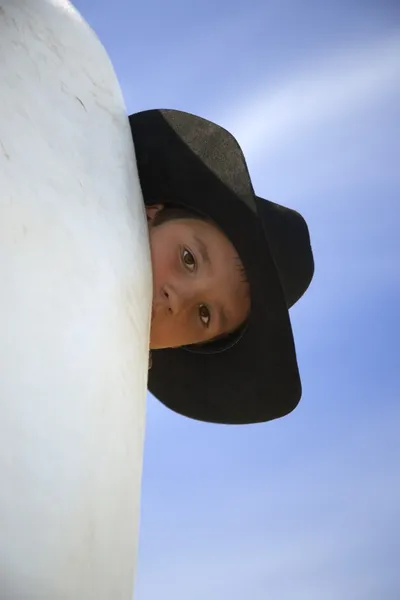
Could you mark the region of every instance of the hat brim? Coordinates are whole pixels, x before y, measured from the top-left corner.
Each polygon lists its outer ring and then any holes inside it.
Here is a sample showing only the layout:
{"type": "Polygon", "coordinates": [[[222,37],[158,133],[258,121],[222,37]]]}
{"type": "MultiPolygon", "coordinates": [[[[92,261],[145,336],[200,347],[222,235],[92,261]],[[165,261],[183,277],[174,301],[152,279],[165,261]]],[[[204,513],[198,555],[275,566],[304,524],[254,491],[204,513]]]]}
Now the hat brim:
{"type": "Polygon", "coordinates": [[[204,352],[188,351],[183,348],[152,351],[152,366],[149,374],[148,387],[151,393],[170,409],[187,417],[201,421],[225,424],[245,424],[269,421],[287,415],[296,407],[301,397],[301,385],[288,309],[276,268],[259,214],[259,202],[267,202],[255,196],[243,154],[236,140],[224,129],[208,121],[187,113],[169,110],[153,110],[131,115],[130,120],[138,167],[145,202],[151,204],[161,200],[190,207],[207,215],[218,224],[236,248],[245,268],[251,291],[251,312],[245,329],[238,342],[222,352],[204,352]]]}

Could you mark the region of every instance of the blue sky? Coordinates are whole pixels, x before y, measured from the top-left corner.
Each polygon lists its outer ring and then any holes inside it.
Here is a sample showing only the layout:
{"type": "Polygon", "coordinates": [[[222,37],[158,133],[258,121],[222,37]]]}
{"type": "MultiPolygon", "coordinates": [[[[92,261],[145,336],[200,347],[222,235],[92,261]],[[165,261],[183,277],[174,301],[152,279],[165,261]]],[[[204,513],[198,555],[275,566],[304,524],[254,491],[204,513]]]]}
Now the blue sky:
{"type": "Polygon", "coordinates": [[[169,411],[149,395],[143,481],[140,539],[135,600],[267,600],[398,600],[400,593],[400,456],[399,263],[400,171],[400,5],[394,0],[364,0],[320,2],[313,0],[205,0],[201,2],[149,0],[145,2],[78,0],[74,3],[101,38],[114,64],[129,112],[156,107],[180,108],[214,120],[229,129],[242,144],[257,193],[301,211],[310,225],[317,270],[310,291],[291,312],[303,385],[303,398],[297,410],[283,420],[256,426],[224,427],[191,422],[169,411]]]}

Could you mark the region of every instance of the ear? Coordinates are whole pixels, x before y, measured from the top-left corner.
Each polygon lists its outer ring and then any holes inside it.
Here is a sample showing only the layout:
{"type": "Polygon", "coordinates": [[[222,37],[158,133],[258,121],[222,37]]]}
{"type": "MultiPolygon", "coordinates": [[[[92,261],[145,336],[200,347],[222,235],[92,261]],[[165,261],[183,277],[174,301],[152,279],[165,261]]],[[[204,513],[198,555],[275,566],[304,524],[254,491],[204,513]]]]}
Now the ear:
{"type": "Polygon", "coordinates": [[[151,223],[155,217],[164,207],[162,204],[156,204],[154,205],[146,206],[145,209],[146,209],[147,219],[151,223]]]}

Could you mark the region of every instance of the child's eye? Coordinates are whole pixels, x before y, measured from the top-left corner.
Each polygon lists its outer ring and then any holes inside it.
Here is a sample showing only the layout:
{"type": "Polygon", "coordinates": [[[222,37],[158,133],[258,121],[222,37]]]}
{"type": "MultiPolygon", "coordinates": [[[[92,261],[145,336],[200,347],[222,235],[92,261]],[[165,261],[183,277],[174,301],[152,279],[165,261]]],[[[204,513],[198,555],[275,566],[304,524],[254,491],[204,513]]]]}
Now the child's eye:
{"type": "Polygon", "coordinates": [[[185,267],[191,271],[195,269],[196,265],[196,261],[193,255],[189,250],[185,249],[183,249],[182,256],[182,260],[184,264],[185,267]]]}
{"type": "Polygon", "coordinates": [[[199,316],[201,321],[204,326],[208,327],[210,323],[211,317],[210,312],[207,306],[205,305],[200,305],[199,308],[199,316]]]}

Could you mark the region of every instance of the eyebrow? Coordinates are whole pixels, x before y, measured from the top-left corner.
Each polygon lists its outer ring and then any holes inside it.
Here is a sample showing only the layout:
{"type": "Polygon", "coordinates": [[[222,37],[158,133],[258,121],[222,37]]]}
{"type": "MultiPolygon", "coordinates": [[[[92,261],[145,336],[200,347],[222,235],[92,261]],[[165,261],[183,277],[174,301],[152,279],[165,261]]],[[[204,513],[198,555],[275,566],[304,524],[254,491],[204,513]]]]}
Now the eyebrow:
{"type": "Polygon", "coordinates": [[[220,305],[218,308],[218,310],[220,325],[221,329],[223,329],[223,327],[227,325],[228,321],[228,318],[226,313],[224,307],[220,305]]]}
{"type": "Polygon", "coordinates": [[[211,262],[207,247],[203,241],[197,236],[195,234],[194,239],[199,249],[199,251],[203,261],[209,266],[211,266],[211,262]]]}

